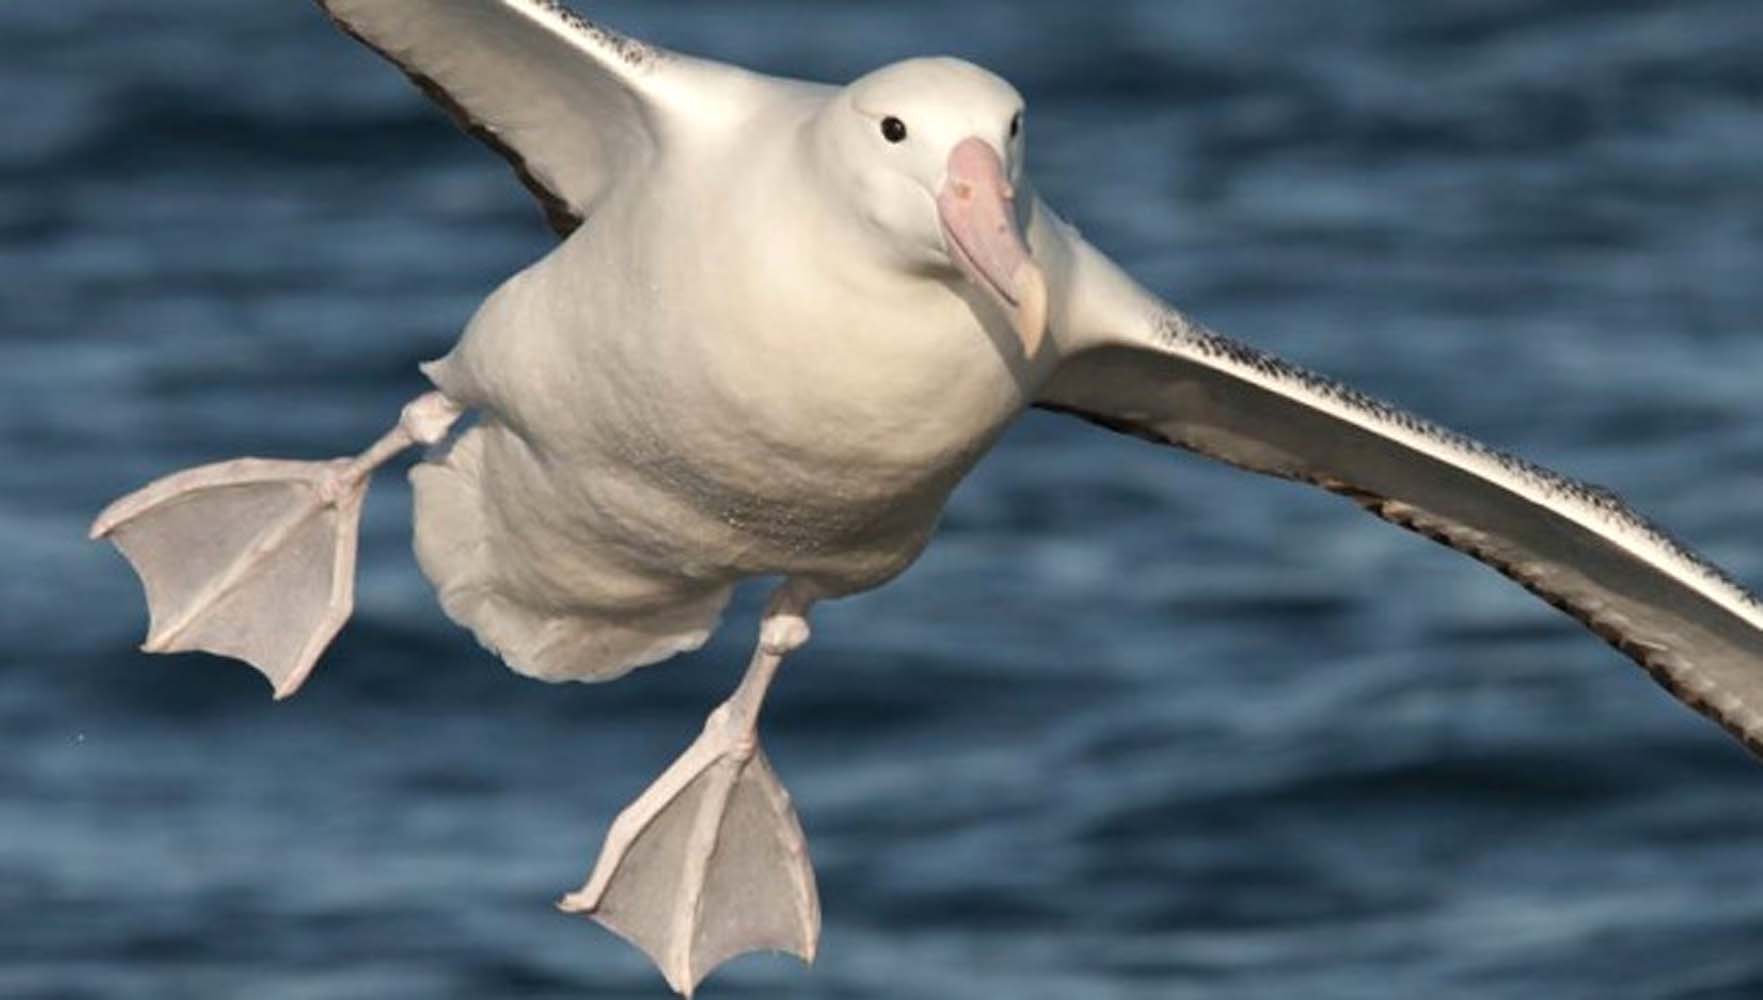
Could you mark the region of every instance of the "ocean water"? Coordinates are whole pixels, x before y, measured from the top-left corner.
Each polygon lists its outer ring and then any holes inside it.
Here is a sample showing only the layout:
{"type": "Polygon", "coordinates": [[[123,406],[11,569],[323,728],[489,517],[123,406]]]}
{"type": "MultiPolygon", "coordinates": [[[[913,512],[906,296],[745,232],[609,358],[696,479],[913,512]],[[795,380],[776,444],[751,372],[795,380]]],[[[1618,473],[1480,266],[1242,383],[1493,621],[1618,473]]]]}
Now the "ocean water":
{"type": "MultiPolygon", "coordinates": [[[[609,819],[685,745],[744,664],[759,595],[746,593],[710,649],[608,686],[554,688],[515,678],[443,618],[411,558],[403,477],[381,477],[365,517],[358,615],[300,697],[278,706],[250,670],[213,658],[137,654],[145,614],[127,566],[83,533],[106,501],[172,469],[243,454],[319,458],[358,450],[423,386],[413,365],[445,351],[480,297],[551,245],[534,207],[495,157],[458,134],[393,72],[298,0],[61,0],[0,5],[0,722],[0,997],[553,998],[665,996],[661,980],[629,946],[549,905],[586,876],[609,819]]],[[[1026,417],[959,491],[922,563],[887,588],[821,609],[814,644],[791,661],[772,697],[763,736],[806,826],[826,909],[820,962],[746,957],[712,978],[702,995],[852,998],[1730,998],[1763,996],[1763,767],[1577,626],[1485,569],[1324,496],[1038,414],[1026,417]]],[[[1747,582],[1763,576],[1763,12],[1750,0],[1129,1],[1106,3],[581,2],[583,12],[670,48],[835,81],[913,53],[962,54],[1010,77],[1031,100],[1031,169],[1047,197],[1144,282],[1211,325],[1542,463],[1610,486],[1747,582]]]]}

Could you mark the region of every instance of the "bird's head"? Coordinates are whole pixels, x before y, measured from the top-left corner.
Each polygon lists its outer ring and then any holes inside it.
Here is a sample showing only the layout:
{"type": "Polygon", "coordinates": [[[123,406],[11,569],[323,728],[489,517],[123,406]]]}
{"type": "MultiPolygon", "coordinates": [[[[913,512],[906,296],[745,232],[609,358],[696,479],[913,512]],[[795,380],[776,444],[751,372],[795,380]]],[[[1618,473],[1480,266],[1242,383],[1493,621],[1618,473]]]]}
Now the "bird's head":
{"type": "Polygon", "coordinates": [[[1036,354],[1047,323],[1046,278],[1025,244],[1017,192],[1022,180],[1025,137],[1024,101],[1014,87],[992,73],[965,61],[930,57],[894,64],[855,81],[828,105],[819,124],[843,183],[856,194],[850,201],[865,224],[878,232],[891,254],[910,268],[970,282],[1007,315],[1029,356],[1036,354]]]}

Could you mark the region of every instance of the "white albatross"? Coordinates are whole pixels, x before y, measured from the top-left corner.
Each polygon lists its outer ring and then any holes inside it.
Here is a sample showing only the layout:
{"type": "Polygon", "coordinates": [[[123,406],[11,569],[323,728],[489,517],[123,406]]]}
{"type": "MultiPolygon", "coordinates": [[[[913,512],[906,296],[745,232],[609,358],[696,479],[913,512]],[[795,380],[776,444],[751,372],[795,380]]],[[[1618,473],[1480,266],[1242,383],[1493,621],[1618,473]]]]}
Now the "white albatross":
{"type": "Polygon", "coordinates": [[[246,459],[175,474],[111,505],[91,531],[119,545],[143,580],[151,615],[147,651],[207,650],[249,661],[285,696],[294,694],[351,611],[357,523],[370,472],[405,447],[437,445],[415,470],[415,549],[447,612],[518,672],[549,680],[605,680],[704,643],[738,580],[780,575],[746,678],[680,759],[615,820],[587,884],[559,905],[592,916],[643,948],[681,993],[730,956],[762,948],[814,957],[820,910],[801,827],[756,738],[760,703],[783,657],[807,642],[810,605],[878,586],[904,570],[924,548],[950,491],[1013,418],[1037,405],[1273,476],[1313,483],[1498,569],[1626,653],[1676,696],[1763,753],[1763,611],[1754,597],[1605,491],[1556,476],[1202,328],[1137,285],[1035,197],[1024,174],[1023,99],[1007,82],[963,61],[924,58],[885,68],[842,88],[779,79],[656,49],[585,21],[550,0],[318,0],[332,20],[387,58],[510,161],[564,240],[487,299],[450,355],[423,368],[437,389],[410,404],[395,429],[359,458],[320,463],[246,459]]]}

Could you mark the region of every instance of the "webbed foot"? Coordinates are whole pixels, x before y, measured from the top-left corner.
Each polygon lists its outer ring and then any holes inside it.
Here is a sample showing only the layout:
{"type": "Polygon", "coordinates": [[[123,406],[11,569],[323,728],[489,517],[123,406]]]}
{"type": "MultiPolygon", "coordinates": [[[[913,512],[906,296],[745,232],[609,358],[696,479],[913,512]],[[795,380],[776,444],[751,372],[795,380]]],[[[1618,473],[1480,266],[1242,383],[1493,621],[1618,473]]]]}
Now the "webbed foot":
{"type": "Polygon", "coordinates": [[[780,608],[782,597],[768,614],[759,649],[739,690],[711,715],[700,737],[612,825],[594,871],[583,888],[558,902],[563,911],[588,915],[647,952],[674,990],[689,997],[703,978],[723,962],[750,951],[781,951],[811,963],[816,953],[820,922],[819,901],[805,838],[790,799],[756,740],[759,703],[782,657],[808,639],[804,606],[780,608]]]}
{"type": "Polygon", "coordinates": [[[358,526],[371,470],[413,443],[438,441],[460,412],[436,392],[408,405],[398,427],[360,457],[321,462],[243,459],[192,469],[169,476],[113,503],[94,521],[90,537],[114,542],[142,579],[150,611],[149,633],[142,649],[154,653],[202,650],[243,660],[268,677],[278,699],[294,694],[352,612],[358,526]]]}

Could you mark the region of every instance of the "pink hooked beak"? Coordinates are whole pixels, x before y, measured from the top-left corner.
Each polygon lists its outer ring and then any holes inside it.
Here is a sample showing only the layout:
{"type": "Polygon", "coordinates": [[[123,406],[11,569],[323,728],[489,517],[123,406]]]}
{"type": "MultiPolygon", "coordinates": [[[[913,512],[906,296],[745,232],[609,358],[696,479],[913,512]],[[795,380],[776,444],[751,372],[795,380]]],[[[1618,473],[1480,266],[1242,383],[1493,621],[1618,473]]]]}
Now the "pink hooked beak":
{"type": "Polygon", "coordinates": [[[1028,358],[1034,358],[1044,337],[1047,321],[1047,292],[1044,274],[1024,243],[1013,213],[1014,190],[1007,179],[998,153],[980,138],[967,138],[957,145],[949,159],[947,180],[936,202],[950,255],[969,280],[992,296],[1010,317],[1028,358]]]}

